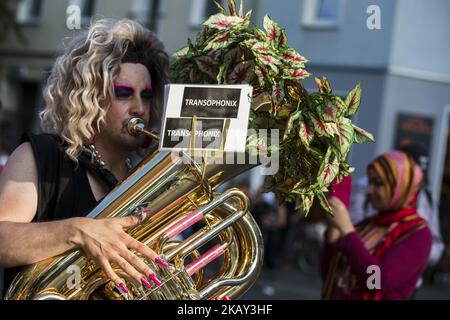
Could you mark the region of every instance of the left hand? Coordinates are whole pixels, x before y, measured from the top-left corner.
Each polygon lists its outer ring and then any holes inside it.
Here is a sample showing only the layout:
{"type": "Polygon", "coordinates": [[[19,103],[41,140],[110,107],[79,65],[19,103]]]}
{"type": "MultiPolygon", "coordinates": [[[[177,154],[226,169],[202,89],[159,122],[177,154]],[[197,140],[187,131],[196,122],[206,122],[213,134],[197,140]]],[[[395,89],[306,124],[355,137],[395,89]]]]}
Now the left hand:
{"type": "Polygon", "coordinates": [[[354,231],[355,230],[352,222],[351,221],[349,213],[346,207],[342,201],[338,197],[332,196],[328,198],[328,200],[333,211],[333,216],[327,214],[327,220],[329,225],[336,228],[340,231],[342,237],[354,231]]]}

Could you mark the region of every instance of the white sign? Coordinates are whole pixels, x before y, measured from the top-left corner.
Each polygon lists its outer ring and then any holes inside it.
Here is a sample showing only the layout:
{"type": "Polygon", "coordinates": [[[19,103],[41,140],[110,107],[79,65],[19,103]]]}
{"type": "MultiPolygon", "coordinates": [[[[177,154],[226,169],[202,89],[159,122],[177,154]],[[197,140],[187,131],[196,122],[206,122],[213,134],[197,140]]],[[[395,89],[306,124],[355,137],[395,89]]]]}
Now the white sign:
{"type": "Polygon", "coordinates": [[[194,150],[205,150],[218,151],[223,145],[223,152],[245,152],[252,89],[251,85],[194,85],[170,84],[165,86],[165,108],[162,126],[160,145],[160,150],[188,150],[190,146],[193,116],[196,116],[194,150]],[[229,119],[229,127],[226,128],[227,119],[229,119]]]}

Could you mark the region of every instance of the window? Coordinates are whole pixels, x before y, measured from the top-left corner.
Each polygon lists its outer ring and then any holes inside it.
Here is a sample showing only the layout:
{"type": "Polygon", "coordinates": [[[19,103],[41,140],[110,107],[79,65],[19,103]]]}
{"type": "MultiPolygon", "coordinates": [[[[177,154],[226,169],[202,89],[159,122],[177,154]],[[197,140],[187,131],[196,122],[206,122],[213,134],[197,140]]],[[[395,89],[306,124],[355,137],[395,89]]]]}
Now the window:
{"type": "MultiPolygon", "coordinates": [[[[193,0],[192,3],[190,17],[189,22],[192,27],[199,27],[201,23],[202,23],[211,15],[219,13],[219,9],[214,2],[214,0],[193,0]]],[[[223,0],[215,0],[219,3],[225,8],[227,8],[227,1],[223,0]]]]}
{"type": "Polygon", "coordinates": [[[89,24],[90,22],[91,17],[94,15],[95,11],[95,0],[69,0],[68,6],[72,5],[76,5],[80,8],[81,16],[81,22],[84,26],[85,25],[89,24]]]}
{"type": "Polygon", "coordinates": [[[154,32],[157,32],[159,22],[164,16],[167,9],[167,1],[157,0],[133,0],[131,3],[130,9],[127,15],[127,17],[144,25],[154,32]]]}
{"type": "Polygon", "coordinates": [[[343,12],[343,5],[345,0],[304,0],[302,11],[303,19],[303,26],[308,27],[329,28],[327,27],[333,28],[338,26],[342,18],[343,12]]]}
{"type": "Polygon", "coordinates": [[[43,0],[19,0],[17,7],[17,12],[16,19],[19,24],[36,24],[40,21],[42,14],[43,0]]]}

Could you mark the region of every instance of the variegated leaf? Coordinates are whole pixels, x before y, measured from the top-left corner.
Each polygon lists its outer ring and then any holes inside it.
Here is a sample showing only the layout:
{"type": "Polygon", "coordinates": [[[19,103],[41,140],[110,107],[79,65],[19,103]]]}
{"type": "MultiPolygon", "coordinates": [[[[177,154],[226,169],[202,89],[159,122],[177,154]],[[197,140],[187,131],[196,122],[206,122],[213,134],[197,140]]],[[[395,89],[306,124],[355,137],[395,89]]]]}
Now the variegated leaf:
{"type": "Polygon", "coordinates": [[[290,115],[290,116],[287,122],[283,139],[285,139],[291,132],[294,127],[294,122],[298,120],[299,119],[301,115],[301,111],[299,110],[294,112],[290,115]]]}
{"type": "Polygon", "coordinates": [[[317,199],[318,198],[323,209],[325,209],[328,213],[333,214],[332,211],[332,209],[326,197],[323,192],[319,192],[317,195],[317,199]]]}
{"type": "Polygon", "coordinates": [[[278,73],[278,69],[277,65],[280,65],[281,62],[277,59],[271,56],[265,55],[259,54],[261,55],[257,55],[258,60],[262,62],[264,64],[268,66],[276,73],[278,73]]]}
{"type": "Polygon", "coordinates": [[[233,83],[240,84],[249,83],[251,80],[253,75],[254,63],[250,61],[244,61],[236,65],[236,66],[228,77],[228,83],[233,83]]]}
{"type": "Polygon", "coordinates": [[[272,51],[267,43],[261,42],[256,42],[251,48],[254,53],[255,51],[255,54],[265,54],[263,55],[271,54],[272,52],[272,51]]]}
{"type": "Polygon", "coordinates": [[[338,162],[336,157],[332,156],[332,149],[333,148],[329,147],[326,153],[321,166],[319,170],[318,179],[321,185],[326,186],[328,186],[335,178],[339,171],[339,162],[338,162]]]}
{"type": "Polygon", "coordinates": [[[298,68],[298,67],[302,68],[307,61],[304,57],[303,57],[296,51],[293,49],[287,49],[287,50],[283,52],[283,60],[289,64],[292,67],[298,68]]]}
{"type": "Polygon", "coordinates": [[[319,135],[319,136],[328,135],[327,128],[325,122],[320,118],[312,114],[310,118],[315,130],[319,135]]]}
{"type": "Polygon", "coordinates": [[[345,100],[345,102],[347,106],[347,111],[346,115],[349,116],[355,114],[358,109],[361,102],[361,85],[359,82],[358,84],[355,88],[350,91],[345,100]]]}
{"type": "Polygon", "coordinates": [[[304,195],[301,195],[301,203],[303,211],[306,217],[309,212],[309,211],[313,204],[314,200],[314,195],[312,194],[308,194],[304,195]]]}
{"type": "Polygon", "coordinates": [[[305,119],[305,120],[300,122],[299,135],[299,136],[301,140],[305,146],[309,146],[314,137],[314,129],[310,122],[309,121],[305,119]]]}
{"type": "Polygon", "coordinates": [[[277,45],[278,43],[278,48],[282,48],[286,47],[287,43],[287,38],[284,30],[282,29],[281,28],[280,34],[278,38],[277,45]]]}
{"type": "Polygon", "coordinates": [[[217,62],[210,57],[208,56],[201,56],[203,57],[196,58],[195,61],[199,69],[210,76],[214,79],[216,78],[216,71],[218,67],[218,66],[217,62]]]}
{"type": "Polygon", "coordinates": [[[360,143],[371,142],[375,142],[373,135],[366,131],[352,124],[352,126],[354,130],[354,134],[355,142],[360,143]]]}
{"type": "Polygon", "coordinates": [[[266,35],[268,40],[272,43],[277,43],[278,38],[279,38],[281,30],[275,22],[267,15],[266,14],[263,20],[263,26],[266,31],[266,35]]]}
{"type": "Polygon", "coordinates": [[[213,29],[224,30],[228,29],[243,22],[243,18],[236,16],[227,16],[223,14],[219,13],[219,14],[212,15],[208,20],[203,23],[203,25],[213,29]]]}
{"type": "Polygon", "coordinates": [[[306,71],[302,69],[298,68],[300,69],[285,69],[284,72],[285,76],[283,76],[284,79],[301,80],[309,76],[310,74],[306,71]]]}
{"type": "Polygon", "coordinates": [[[189,49],[187,46],[179,50],[173,54],[174,58],[179,59],[183,58],[184,57],[188,54],[189,50],[189,49]]]}
{"type": "Polygon", "coordinates": [[[345,158],[349,151],[352,143],[353,141],[354,131],[351,120],[347,118],[342,118],[340,123],[338,125],[338,132],[339,130],[338,139],[341,153],[343,158],[345,158]]]}
{"type": "Polygon", "coordinates": [[[323,109],[323,113],[322,115],[324,120],[327,121],[335,121],[337,117],[337,109],[335,105],[330,102],[329,102],[327,103],[326,103],[324,108],[323,109]]]}
{"type": "Polygon", "coordinates": [[[228,46],[229,44],[229,33],[227,32],[225,33],[221,33],[209,41],[207,45],[203,51],[206,52],[210,50],[217,50],[228,46]]]}
{"type": "Polygon", "coordinates": [[[263,87],[265,84],[266,79],[268,75],[268,71],[263,67],[257,66],[255,66],[255,74],[257,75],[258,79],[258,81],[261,87],[263,87]]]}
{"type": "Polygon", "coordinates": [[[277,102],[280,103],[283,99],[285,95],[284,90],[284,81],[279,81],[273,86],[272,91],[272,99],[277,102]]]}

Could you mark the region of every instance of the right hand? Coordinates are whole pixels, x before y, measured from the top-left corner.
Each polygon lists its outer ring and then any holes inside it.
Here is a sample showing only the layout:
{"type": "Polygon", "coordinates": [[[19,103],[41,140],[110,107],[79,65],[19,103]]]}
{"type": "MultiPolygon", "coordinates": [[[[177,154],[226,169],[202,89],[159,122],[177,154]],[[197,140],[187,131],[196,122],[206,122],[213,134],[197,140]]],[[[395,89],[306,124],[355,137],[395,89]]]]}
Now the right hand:
{"type": "Polygon", "coordinates": [[[75,242],[85,253],[88,257],[94,260],[103,270],[108,277],[126,294],[128,293],[125,283],[116,273],[111,266],[112,263],[116,264],[126,273],[144,285],[149,288],[152,286],[151,281],[160,286],[161,282],[157,277],[155,273],[144,261],[131,251],[132,250],[153,261],[165,267],[169,266],[166,261],[161,260],[157,254],[152,250],[126,233],[125,230],[140,223],[139,216],[132,215],[127,217],[98,219],[84,218],[77,218],[75,242]]]}

